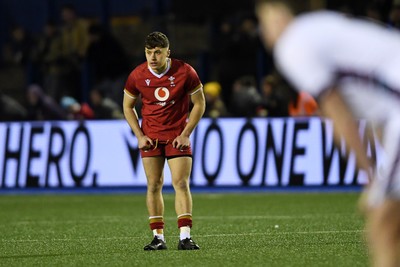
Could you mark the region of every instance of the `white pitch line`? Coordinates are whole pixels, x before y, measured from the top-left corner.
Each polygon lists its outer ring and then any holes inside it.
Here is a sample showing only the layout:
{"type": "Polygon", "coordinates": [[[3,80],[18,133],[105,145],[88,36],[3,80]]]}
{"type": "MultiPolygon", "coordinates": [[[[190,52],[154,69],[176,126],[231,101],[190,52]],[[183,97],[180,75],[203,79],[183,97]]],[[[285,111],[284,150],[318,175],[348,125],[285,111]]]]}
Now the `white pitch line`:
{"type": "MultiPolygon", "coordinates": [[[[194,215],[194,220],[214,220],[225,219],[223,220],[232,219],[267,219],[271,220],[276,219],[285,219],[289,220],[298,219],[307,219],[319,217],[338,216],[344,216],[340,213],[334,213],[329,215],[325,214],[321,216],[317,214],[305,214],[296,216],[290,215],[234,215],[204,216],[198,216],[194,215]]],[[[102,222],[113,222],[122,223],[135,221],[129,217],[125,216],[117,217],[108,216],[102,217],[100,216],[96,218],[82,218],[78,221],[81,223],[89,223],[93,222],[97,223],[102,222]]],[[[43,220],[37,221],[31,220],[33,221],[25,221],[9,222],[9,224],[18,225],[23,225],[46,224],[44,225],[53,224],[75,224],[78,222],[74,220],[43,220]]],[[[177,217],[172,216],[168,216],[163,218],[166,220],[176,220],[177,217]]],[[[143,221],[147,219],[147,217],[143,217],[143,221]]],[[[5,227],[4,223],[0,227],[5,227]]]]}
{"type": "MultiPolygon", "coordinates": [[[[124,222],[129,222],[134,221],[127,217],[117,217],[113,218],[107,217],[99,217],[97,218],[90,218],[88,219],[82,218],[78,221],[79,220],[49,220],[43,221],[45,220],[34,221],[36,220],[29,221],[25,221],[9,222],[9,224],[18,225],[22,225],[43,224],[76,224],[77,222],[84,223],[89,223],[94,222],[99,223],[99,221],[110,223],[111,222],[119,222],[117,223],[124,222]]],[[[148,218],[144,217],[144,221],[148,218]]],[[[4,226],[4,224],[0,226],[0,227],[4,226]]]]}
{"type": "Polygon", "coordinates": [[[4,239],[0,240],[2,242],[14,242],[19,243],[19,242],[23,243],[25,242],[29,243],[30,241],[31,243],[38,242],[56,242],[75,241],[82,241],[101,240],[119,240],[134,239],[145,238],[143,237],[136,236],[133,236],[129,237],[109,237],[89,238],[66,238],[46,239],[4,239]]]}
{"type": "MultiPolygon", "coordinates": [[[[282,232],[278,230],[269,232],[249,233],[234,233],[220,234],[216,234],[196,235],[196,237],[204,238],[213,237],[224,237],[247,236],[263,236],[267,235],[292,234],[308,235],[313,234],[329,234],[352,233],[362,233],[366,230],[359,230],[337,230],[315,231],[288,231],[282,232]]],[[[142,236],[132,236],[128,237],[110,237],[88,238],[76,238],[78,239],[70,238],[48,239],[38,240],[40,239],[1,239],[0,242],[13,242],[17,243],[51,242],[79,241],[105,240],[123,240],[138,239],[147,238],[142,236]]],[[[177,235],[170,236],[168,234],[167,237],[177,237],[177,235]]]]}
{"type": "Polygon", "coordinates": [[[222,216],[194,216],[194,219],[200,219],[204,220],[213,219],[245,219],[243,218],[250,219],[292,219],[307,218],[316,217],[312,215],[302,215],[298,216],[284,215],[230,215],[226,216],[220,215],[222,216]]]}
{"type": "MultiPolygon", "coordinates": [[[[290,220],[295,219],[302,219],[319,218],[323,218],[335,216],[339,216],[341,217],[345,215],[342,213],[333,213],[331,214],[325,214],[321,215],[315,214],[306,214],[295,216],[297,215],[225,215],[213,216],[209,215],[205,216],[197,216],[195,215],[193,216],[194,220],[200,219],[198,220],[220,219],[286,219],[290,220]]],[[[176,217],[167,216],[169,217],[164,217],[164,219],[169,220],[176,219],[176,217]]],[[[349,216],[356,216],[353,214],[349,214],[351,215],[346,214],[349,216]]]]}
{"type": "Polygon", "coordinates": [[[281,232],[278,230],[276,231],[267,232],[259,233],[241,233],[223,234],[203,235],[199,235],[199,237],[219,237],[240,236],[245,236],[266,235],[287,234],[299,234],[303,235],[310,234],[328,234],[349,233],[361,233],[366,231],[364,230],[339,230],[319,231],[291,231],[281,232]]]}

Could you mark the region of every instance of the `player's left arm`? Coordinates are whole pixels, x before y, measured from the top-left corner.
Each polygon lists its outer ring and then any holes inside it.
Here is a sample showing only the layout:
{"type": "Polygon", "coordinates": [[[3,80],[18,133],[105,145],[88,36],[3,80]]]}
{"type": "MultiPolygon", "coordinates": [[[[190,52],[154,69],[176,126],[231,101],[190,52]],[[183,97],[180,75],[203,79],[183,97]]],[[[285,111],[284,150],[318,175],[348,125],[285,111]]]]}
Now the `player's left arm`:
{"type": "Polygon", "coordinates": [[[190,113],[188,122],[185,127],[181,134],[173,141],[173,147],[180,149],[187,149],[190,145],[190,136],[202,117],[205,111],[205,99],[202,87],[200,84],[201,87],[193,93],[190,97],[193,107],[190,113]]]}
{"type": "Polygon", "coordinates": [[[370,159],[368,158],[366,148],[365,148],[360,136],[356,121],[351,111],[345,102],[340,94],[337,90],[331,90],[323,95],[319,100],[320,107],[324,115],[328,117],[333,120],[334,126],[334,131],[337,142],[341,136],[343,137],[347,145],[354,151],[356,158],[357,164],[359,168],[365,170],[370,178],[373,165],[370,159]]]}

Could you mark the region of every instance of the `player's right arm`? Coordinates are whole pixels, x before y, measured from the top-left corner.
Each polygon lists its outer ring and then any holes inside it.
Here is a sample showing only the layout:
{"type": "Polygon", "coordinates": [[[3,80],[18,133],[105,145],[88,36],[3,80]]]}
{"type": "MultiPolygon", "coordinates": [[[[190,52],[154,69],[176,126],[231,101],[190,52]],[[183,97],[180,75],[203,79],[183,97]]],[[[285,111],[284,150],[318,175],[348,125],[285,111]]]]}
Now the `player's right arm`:
{"type": "Polygon", "coordinates": [[[139,119],[137,113],[135,109],[135,105],[137,101],[137,97],[129,95],[125,91],[123,101],[123,111],[125,118],[133,132],[138,140],[138,145],[139,149],[147,150],[151,148],[153,145],[153,141],[143,133],[139,124],[139,119]]]}

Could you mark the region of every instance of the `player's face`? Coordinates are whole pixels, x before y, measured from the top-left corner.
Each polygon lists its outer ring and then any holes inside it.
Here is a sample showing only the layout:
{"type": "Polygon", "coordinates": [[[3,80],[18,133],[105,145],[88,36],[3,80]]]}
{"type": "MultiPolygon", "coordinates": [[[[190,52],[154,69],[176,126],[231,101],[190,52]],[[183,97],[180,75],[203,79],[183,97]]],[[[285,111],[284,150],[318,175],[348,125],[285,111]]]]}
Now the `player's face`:
{"type": "Polygon", "coordinates": [[[156,47],[151,49],[145,48],[145,52],[146,58],[148,65],[153,71],[157,73],[161,73],[165,70],[167,63],[167,58],[169,57],[170,53],[170,52],[169,48],[162,48],[156,47]]]}
{"type": "Polygon", "coordinates": [[[281,4],[269,4],[265,3],[259,5],[256,11],[259,22],[261,36],[264,43],[268,48],[272,49],[282,33],[291,20],[292,16],[288,8],[281,4]]]}

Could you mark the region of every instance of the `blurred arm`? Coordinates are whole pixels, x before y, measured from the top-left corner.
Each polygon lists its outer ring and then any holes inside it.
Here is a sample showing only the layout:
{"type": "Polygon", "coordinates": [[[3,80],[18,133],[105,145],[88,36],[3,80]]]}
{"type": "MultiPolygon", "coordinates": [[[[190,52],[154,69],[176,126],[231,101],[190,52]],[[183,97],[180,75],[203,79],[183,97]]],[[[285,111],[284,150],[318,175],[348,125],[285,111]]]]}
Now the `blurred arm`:
{"type": "Polygon", "coordinates": [[[331,90],[328,94],[323,96],[320,101],[320,107],[324,115],[332,119],[334,125],[334,129],[335,139],[337,143],[340,139],[340,137],[343,137],[346,143],[355,153],[357,164],[359,168],[365,170],[370,178],[371,174],[371,170],[372,164],[370,160],[367,155],[367,152],[360,137],[359,131],[353,115],[337,90],[331,90]]]}

